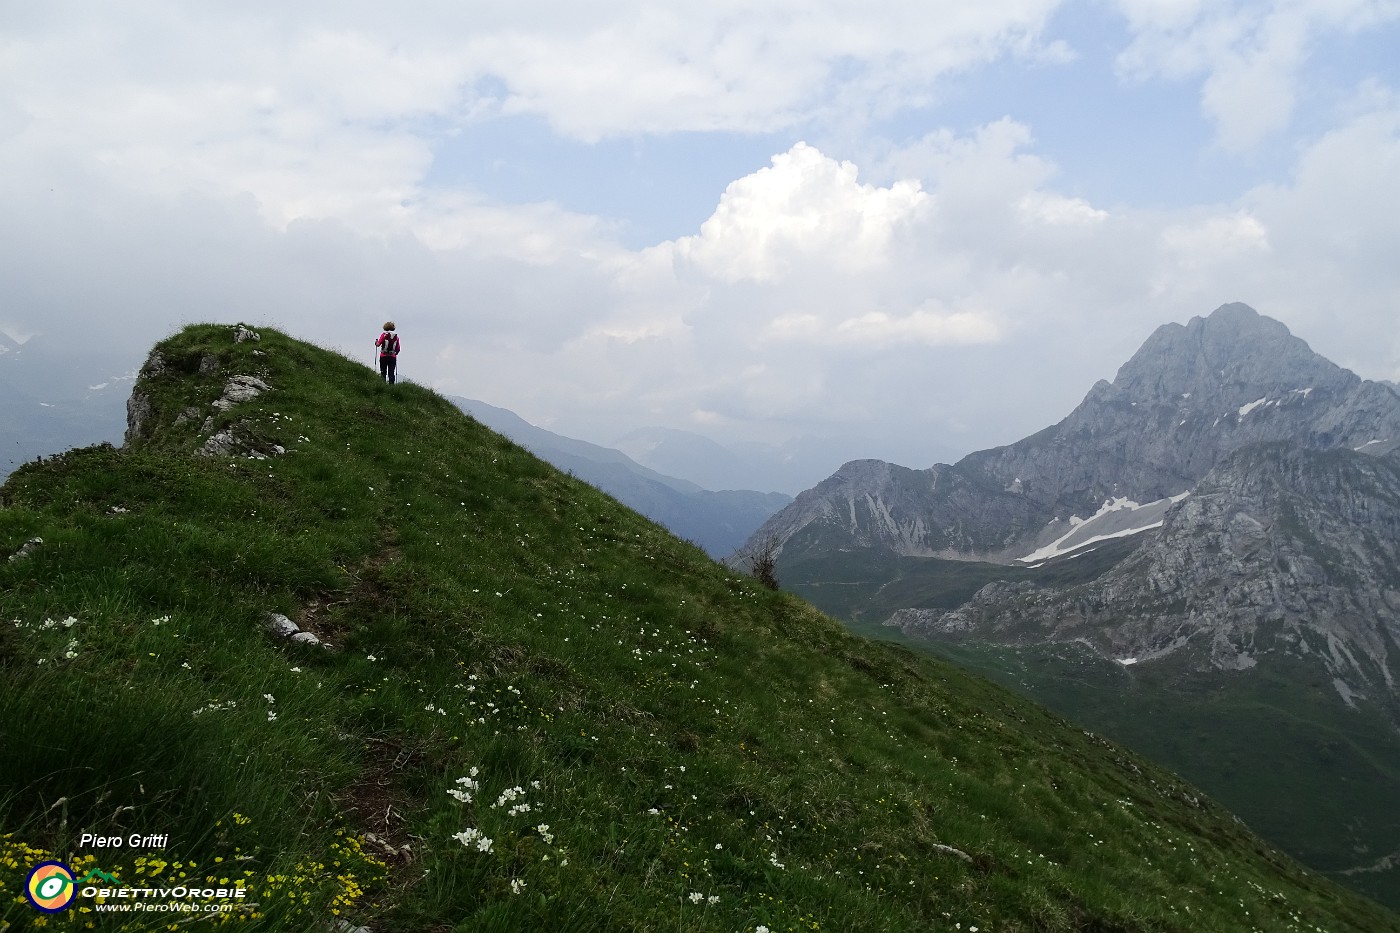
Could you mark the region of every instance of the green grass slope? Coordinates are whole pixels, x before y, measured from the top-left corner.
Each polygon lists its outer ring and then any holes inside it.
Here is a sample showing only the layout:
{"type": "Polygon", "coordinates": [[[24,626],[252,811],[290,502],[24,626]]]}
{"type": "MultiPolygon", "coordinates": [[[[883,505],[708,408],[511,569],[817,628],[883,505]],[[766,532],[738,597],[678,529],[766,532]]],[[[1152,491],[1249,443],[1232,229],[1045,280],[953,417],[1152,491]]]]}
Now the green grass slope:
{"type": "Polygon", "coordinates": [[[0,557],[42,537],[23,557],[0,563],[0,928],[152,930],[230,924],[258,930],[323,930],[339,919],[381,931],[657,931],[1394,930],[1397,917],[1274,853],[1225,811],[1165,771],[949,664],[858,638],[795,597],[767,591],[466,418],[443,399],[411,384],[387,388],[362,366],[273,332],[239,344],[228,326],[190,327],[157,348],[168,367],[138,383],[152,400],[151,436],[131,449],[91,448],[18,470],[0,491],[0,557]],[[205,917],[110,912],[90,898],[52,917],[36,914],[21,894],[30,867],[49,857],[117,877],[128,887],[244,885],[238,909],[205,917]],[[195,457],[201,423],[231,374],[258,375],[271,391],[214,416],[269,459],[195,457]],[[333,647],[293,644],[264,631],[265,613],[283,612],[333,647]],[[166,837],[107,850],[80,845],[83,834],[166,837]]]}
{"type": "Polygon", "coordinates": [[[1127,667],[1104,660],[1086,647],[1073,643],[1023,647],[925,643],[924,647],[1033,698],[1044,705],[1167,766],[1209,792],[1262,835],[1307,864],[1393,907],[1400,906],[1400,866],[1394,856],[1400,836],[1400,809],[1394,801],[1400,782],[1400,741],[1391,718],[1373,704],[1344,705],[1322,667],[1274,654],[1246,672],[1190,673],[1169,662],[1127,667]]]}
{"type": "Polygon", "coordinates": [[[984,586],[995,581],[1031,581],[1047,587],[1068,586],[1095,579],[1136,548],[1141,541],[1131,538],[1109,541],[1069,559],[1048,562],[1036,568],[929,557],[900,556],[884,548],[831,548],[831,534],[814,523],[792,537],[798,545],[790,549],[786,544],[777,562],[777,574],[783,588],[800,596],[827,613],[856,625],[883,623],[895,611],[908,608],[954,609],[969,601],[984,586]]]}

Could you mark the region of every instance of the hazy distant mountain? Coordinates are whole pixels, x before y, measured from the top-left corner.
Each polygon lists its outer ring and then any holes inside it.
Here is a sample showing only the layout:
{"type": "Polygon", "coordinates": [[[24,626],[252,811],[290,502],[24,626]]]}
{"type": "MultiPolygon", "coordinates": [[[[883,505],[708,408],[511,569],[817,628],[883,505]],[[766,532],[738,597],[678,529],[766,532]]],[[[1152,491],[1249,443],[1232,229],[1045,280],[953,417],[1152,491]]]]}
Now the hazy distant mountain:
{"type": "Polygon", "coordinates": [[[25,461],[100,442],[120,443],[125,427],[125,403],[135,375],[95,375],[104,372],[90,356],[75,359],[45,337],[37,337],[21,344],[0,332],[0,481],[25,461]],[[83,372],[83,365],[94,367],[83,372]]]}
{"type": "Polygon", "coordinates": [[[796,491],[804,489],[819,481],[831,468],[849,454],[854,439],[846,437],[803,436],[776,443],[744,442],[722,445],[700,434],[671,428],[648,427],[629,432],[614,442],[614,446],[642,465],[669,475],[681,477],[711,489],[751,488],[796,491]]]}
{"type": "Polygon", "coordinates": [[[704,436],[690,432],[662,427],[648,427],[632,431],[615,441],[614,446],[636,462],[662,472],[684,477],[706,488],[715,489],[739,488],[748,485],[764,485],[745,478],[755,475],[740,455],[704,436]]]}
{"type": "Polygon", "coordinates": [[[510,411],[475,400],[451,398],[458,407],[492,429],[508,437],[541,458],[599,488],[682,537],[694,541],[715,557],[731,554],[767,518],[792,500],[787,494],[736,489],[710,491],[690,481],[666,475],[636,463],[623,452],[571,438],[534,426],[510,411]]]}

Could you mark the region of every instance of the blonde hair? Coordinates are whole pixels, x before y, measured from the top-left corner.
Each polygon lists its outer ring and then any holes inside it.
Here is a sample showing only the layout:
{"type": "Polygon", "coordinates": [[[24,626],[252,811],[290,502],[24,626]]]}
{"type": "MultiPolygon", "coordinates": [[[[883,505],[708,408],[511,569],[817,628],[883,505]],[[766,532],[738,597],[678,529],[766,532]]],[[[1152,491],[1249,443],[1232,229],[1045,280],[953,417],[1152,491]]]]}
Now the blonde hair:
{"type": "Polygon", "coordinates": [[[394,321],[388,321],[384,323],[383,328],[386,331],[393,331],[396,329],[394,321]]]}

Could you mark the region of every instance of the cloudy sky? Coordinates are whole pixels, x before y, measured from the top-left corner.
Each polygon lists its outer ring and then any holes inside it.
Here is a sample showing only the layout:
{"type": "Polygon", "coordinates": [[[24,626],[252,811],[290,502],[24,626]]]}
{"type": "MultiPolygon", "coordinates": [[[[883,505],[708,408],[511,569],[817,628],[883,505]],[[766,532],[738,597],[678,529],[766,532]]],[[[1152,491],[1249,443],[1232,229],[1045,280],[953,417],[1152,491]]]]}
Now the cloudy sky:
{"type": "Polygon", "coordinates": [[[918,467],[1021,437],[1063,417],[1098,378],[1109,378],[1155,327],[1241,300],[1282,321],[1321,353],[1369,378],[1400,379],[1400,0],[676,0],[240,2],[0,0],[0,332],[61,343],[99,379],[134,368],[152,342],[188,322],[215,320],[271,325],[366,361],[383,319],[399,322],[407,378],[510,409],[541,426],[606,445],[633,428],[657,425],[699,432],[727,444],[823,439],[810,482],[852,457],[874,456],[918,467]]]}

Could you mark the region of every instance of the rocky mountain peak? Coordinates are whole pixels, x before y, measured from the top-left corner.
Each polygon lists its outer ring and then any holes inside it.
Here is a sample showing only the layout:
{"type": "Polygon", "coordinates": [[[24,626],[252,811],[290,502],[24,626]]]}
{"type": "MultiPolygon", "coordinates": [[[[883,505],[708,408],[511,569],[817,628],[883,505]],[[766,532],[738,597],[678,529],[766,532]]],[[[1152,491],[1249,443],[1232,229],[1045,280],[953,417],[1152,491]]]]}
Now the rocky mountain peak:
{"type": "Polygon", "coordinates": [[[842,547],[883,547],[901,555],[1016,562],[1060,539],[1070,525],[1087,522],[1110,502],[1150,505],[1181,496],[1205,476],[1222,457],[1255,443],[1289,442],[1323,450],[1344,449],[1379,455],[1400,447],[1400,394],[1382,383],[1369,382],[1323,358],[1280,323],[1241,303],[1223,305],[1208,316],[1159,327],[1109,383],[1100,381],[1063,421],[1010,445],[972,453],[954,465],[916,471],[877,461],[853,461],[794,501],[756,533],[784,541],[810,528],[794,553],[842,547]]]}
{"type": "Polygon", "coordinates": [[[1226,408],[1237,408],[1260,398],[1320,390],[1347,391],[1360,382],[1359,378],[1314,352],[1305,341],[1293,335],[1286,326],[1239,302],[1223,305],[1207,317],[1194,317],[1185,325],[1170,323],[1157,329],[1130,360],[1121,367],[1111,387],[1113,398],[1139,403],[1178,405],[1182,402],[1215,403],[1226,408]]]}

